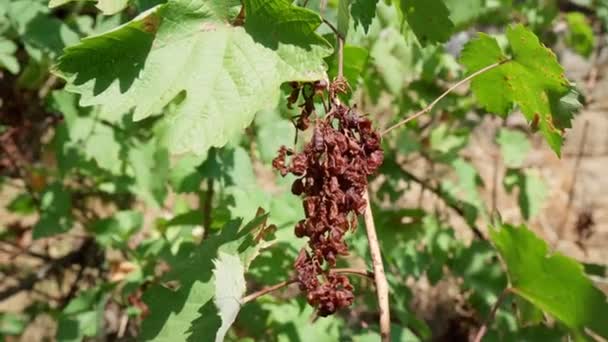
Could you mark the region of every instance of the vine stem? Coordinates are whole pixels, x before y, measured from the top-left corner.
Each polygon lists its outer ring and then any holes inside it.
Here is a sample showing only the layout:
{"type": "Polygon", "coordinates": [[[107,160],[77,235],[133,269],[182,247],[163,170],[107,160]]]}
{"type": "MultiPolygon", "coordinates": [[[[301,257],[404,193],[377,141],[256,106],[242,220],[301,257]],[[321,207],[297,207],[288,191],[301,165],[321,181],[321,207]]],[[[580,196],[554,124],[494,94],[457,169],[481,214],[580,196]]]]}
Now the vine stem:
{"type": "Polygon", "coordinates": [[[381,253],[379,245],[372,211],[370,203],[369,193],[367,189],[364,193],[364,198],[366,202],[366,209],[364,215],[364,220],[372,262],[379,308],[381,341],[386,342],[390,342],[390,319],[389,296],[389,289],[383,265],[381,253]]]}
{"type": "Polygon", "coordinates": [[[380,135],[384,135],[396,128],[400,127],[426,113],[431,111],[437,103],[457,88],[463,84],[480,75],[510,61],[511,60],[507,59],[502,61],[489,65],[475,72],[453,85],[438,97],[429,105],[413,115],[409,116],[383,131],[380,135]]]}
{"type": "Polygon", "coordinates": [[[481,342],[487,331],[488,326],[491,324],[496,314],[498,309],[509,293],[511,293],[511,288],[506,288],[500,295],[492,308],[489,316],[481,327],[476,336],[473,342],[481,342]]]}
{"type": "MultiPolygon", "coordinates": [[[[298,281],[296,277],[291,279],[287,280],[271,286],[262,289],[246,296],[241,299],[241,305],[252,301],[264,295],[272,292],[294,283],[298,281]]],[[[332,273],[347,274],[351,274],[358,275],[363,277],[374,278],[374,273],[366,270],[355,269],[351,268],[336,268],[328,271],[332,273]]]]}

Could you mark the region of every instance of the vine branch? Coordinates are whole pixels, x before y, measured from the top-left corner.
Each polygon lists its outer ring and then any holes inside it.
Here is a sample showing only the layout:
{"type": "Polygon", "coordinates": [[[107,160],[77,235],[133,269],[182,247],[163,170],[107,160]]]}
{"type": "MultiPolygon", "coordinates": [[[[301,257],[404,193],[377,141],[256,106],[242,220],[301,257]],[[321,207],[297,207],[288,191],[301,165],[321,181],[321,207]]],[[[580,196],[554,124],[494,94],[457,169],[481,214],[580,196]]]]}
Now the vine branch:
{"type": "Polygon", "coordinates": [[[511,293],[511,288],[506,288],[500,295],[491,310],[490,314],[479,330],[473,342],[480,342],[485,335],[488,327],[492,322],[496,314],[498,309],[506,298],[509,293],[511,293]]]}
{"type": "Polygon", "coordinates": [[[431,192],[440,199],[451,209],[457,214],[467,223],[475,236],[481,240],[487,240],[486,238],[479,228],[478,228],[467,219],[463,203],[457,199],[448,196],[444,191],[441,186],[435,187],[431,185],[405,169],[395,161],[389,159],[384,161],[385,164],[390,162],[394,163],[394,167],[406,178],[418,184],[423,188],[431,192]]]}
{"type": "MultiPolygon", "coordinates": [[[[267,287],[243,297],[240,304],[244,304],[252,301],[266,294],[270,293],[294,283],[295,283],[299,280],[297,278],[293,278],[268,287],[267,287]]],[[[331,273],[348,274],[352,274],[370,278],[374,278],[374,273],[366,270],[362,270],[350,268],[337,268],[328,270],[331,273]]]]}
{"type": "Polygon", "coordinates": [[[381,132],[381,135],[384,135],[396,128],[400,127],[426,113],[430,112],[434,107],[437,103],[461,85],[482,74],[495,68],[509,61],[509,59],[505,59],[505,60],[489,65],[475,72],[453,85],[438,97],[430,104],[421,110],[410,116],[409,116],[390,127],[381,132]]]}
{"type": "MultiPolygon", "coordinates": [[[[366,202],[366,209],[364,215],[364,219],[370,252],[372,260],[374,278],[378,302],[380,319],[379,320],[381,339],[384,342],[390,342],[390,320],[389,291],[388,284],[384,270],[381,253],[376,232],[371,206],[369,200],[369,193],[367,188],[362,196],[366,202]]],[[[329,26],[336,35],[338,46],[338,71],[335,83],[344,83],[343,70],[343,61],[344,37],[335,26],[325,19],[322,21],[329,26]]]]}
{"type": "Polygon", "coordinates": [[[380,328],[381,340],[384,342],[390,342],[390,319],[389,296],[389,291],[388,284],[384,270],[381,253],[376,232],[373,215],[370,203],[369,192],[366,190],[364,194],[364,198],[366,202],[366,210],[364,214],[364,219],[370,252],[371,256],[379,308],[380,320],[380,328]]]}

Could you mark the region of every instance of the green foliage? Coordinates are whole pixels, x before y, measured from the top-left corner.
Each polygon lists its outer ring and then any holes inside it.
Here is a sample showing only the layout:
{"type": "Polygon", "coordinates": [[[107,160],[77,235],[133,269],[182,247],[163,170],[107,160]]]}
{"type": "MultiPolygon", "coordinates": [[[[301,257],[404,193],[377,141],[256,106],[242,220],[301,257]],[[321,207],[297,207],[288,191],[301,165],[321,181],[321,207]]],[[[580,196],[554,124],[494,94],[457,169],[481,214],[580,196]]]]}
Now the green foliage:
{"type": "Polygon", "coordinates": [[[449,12],[443,0],[400,0],[396,2],[409,26],[413,31],[421,44],[441,42],[447,41],[451,34],[453,29],[453,24],[449,17],[449,12]]]}
{"type": "Polygon", "coordinates": [[[518,168],[522,166],[527,154],[531,147],[531,145],[524,133],[517,131],[501,128],[498,133],[496,139],[501,149],[501,152],[505,165],[510,168],[518,168]]]}
{"type": "Polygon", "coordinates": [[[503,182],[506,190],[510,192],[516,187],[519,189],[518,198],[519,205],[522,216],[527,220],[537,215],[542,207],[547,196],[548,190],[546,185],[538,173],[533,170],[526,170],[524,171],[513,169],[508,170],[503,182]]]}
{"type": "Polygon", "coordinates": [[[352,0],[351,9],[351,15],[353,19],[355,28],[359,25],[361,25],[365,31],[367,33],[374,17],[376,13],[376,7],[379,0],[352,0]]]}
{"type": "Polygon", "coordinates": [[[567,14],[566,18],[568,24],[569,32],[566,38],[567,44],[571,46],[576,52],[585,57],[589,57],[594,49],[595,43],[595,39],[592,28],[590,27],[584,14],[577,12],[572,12],[567,14]]]}
{"type": "Polygon", "coordinates": [[[608,313],[608,303],[605,296],[599,289],[595,288],[590,280],[584,275],[582,265],[570,258],[558,253],[550,252],[546,243],[524,226],[516,227],[508,225],[504,225],[499,228],[491,231],[491,238],[507,267],[511,291],[553,316],[571,329],[574,336],[580,338],[586,335],[586,329],[605,338],[608,336],[608,328],[605,323],[605,318],[608,313]]]}
{"type": "Polygon", "coordinates": [[[511,58],[505,55],[495,39],[481,32],[478,38],[466,45],[462,53],[461,62],[467,67],[469,74],[473,73],[496,63],[502,63],[493,69],[478,76],[472,82],[472,89],[479,102],[489,111],[501,115],[507,115],[514,104],[518,105],[529,122],[538,127],[552,149],[559,155],[563,139],[561,130],[569,126],[569,120],[565,123],[559,119],[556,109],[561,98],[569,92],[569,85],[563,73],[563,69],[557,61],[554,54],[539,42],[538,38],[530,31],[518,25],[507,28],[507,36],[512,52],[511,58]]]}
{"type": "Polygon", "coordinates": [[[243,274],[265,243],[255,241],[254,235],[266,219],[266,216],[259,216],[241,228],[241,221],[231,221],[222,229],[220,234],[204,242],[201,246],[183,247],[179,250],[190,250],[180,256],[171,273],[166,280],[175,280],[179,282],[179,290],[173,291],[160,285],[155,285],[146,292],[145,300],[150,309],[151,314],[143,323],[142,338],[146,340],[186,340],[190,339],[210,341],[222,339],[226,326],[231,324],[240,304],[240,295],[244,289],[243,274]],[[217,293],[217,289],[223,290],[217,293]]]}
{"type": "Polygon", "coordinates": [[[51,183],[44,191],[41,198],[40,209],[40,218],[34,227],[33,235],[34,239],[47,237],[66,232],[70,229],[72,225],[71,208],[72,204],[70,191],[58,183],[51,183]]]}
{"type": "Polygon", "coordinates": [[[0,37],[0,66],[7,69],[10,73],[16,74],[20,71],[20,66],[18,61],[13,54],[17,51],[17,47],[15,43],[5,38],[0,37]]]}
{"type": "Polygon", "coordinates": [[[87,337],[96,337],[102,330],[103,314],[106,301],[108,297],[101,288],[95,288],[83,292],[77,297],[71,300],[59,315],[56,337],[57,341],[65,342],[72,341],[80,341],[87,337]]]}

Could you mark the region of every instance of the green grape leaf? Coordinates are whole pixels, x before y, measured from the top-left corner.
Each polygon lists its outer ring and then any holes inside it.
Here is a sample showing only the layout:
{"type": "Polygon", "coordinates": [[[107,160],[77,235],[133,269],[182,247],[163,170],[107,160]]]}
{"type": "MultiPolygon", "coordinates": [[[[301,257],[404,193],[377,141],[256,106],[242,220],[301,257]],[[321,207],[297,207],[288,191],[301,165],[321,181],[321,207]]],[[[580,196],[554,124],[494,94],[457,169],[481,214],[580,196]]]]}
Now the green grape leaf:
{"type": "Polygon", "coordinates": [[[86,337],[94,337],[103,329],[102,325],[105,306],[108,298],[103,291],[108,291],[108,286],[102,286],[84,291],[70,301],[59,315],[56,336],[57,341],[64,342],[76,342],[81,341],[86,337]]]}
{"type": "Polygon", "coordinates": [[[20,335],[25,330],[28,325],[28,318],[26,315],[17,313],[10,313],[0,313],[0,336],[4,338],[7,335],[20,335]]]}
{"type": "Polygon", "coordinates": [[[128,153],[129,164],[133,170],[133,175],[135,179],[135,183],[132,190],[151,205],[161,206],[167,194],[166,182],[170,168],[168,150],[154,138],[146,142],[134,144],[128,153]]]}
{"type": "Polygon", "coordinates": [[[519,131],[501,128],[497,135],[496,140],[501,150],[501,152],[505,165],[510,168],[520,168],[525,160],[527,154],[531,148],[530,142],[524,133],[519,131]]]}
{"type": "Polygon", "coordinates": [[[40,203],[40,217],[33,230],[33,238],[36,239],[47,237],[66,232],[72,227],[71,206],[71,195],[68,189],[64,188],[60,183],[51,183],[43,192],[40,203]]]}
{"type": "Polygon", "coordinates": [[[124,245],[128,241],[132,234],[142,227],[143,222],[143,218],[142,214],[134,211],[121,211],[116,213],[111,217],[102,219],[97,221],[92,224],[91,228],[95,235],[96,240],[102,245],[109,247],[114,246],[119,247],[124,245]]]}
{"type": "Polygon", "coordinates": [[[355,29],[359,25],[361,25],[366,33],[367,33],[374,17],[375,17],[377,4],[379,0],[352,0],[351,7],[351,16],[353,20],[355,29]]]}
{"type": "Polygon", "coordinates": [[[399,6],[402,13],[409,26],[412,30],[421,44],[425,45],[429,43],[439,43],[446,42],[451,35],[454,28],[454,25],[450,19],[448,9],[442,0],[399,0],[399,6]]]}
{"type": "Polygon", "coordinates": [[[20,66],[18,61],[14,55],[17,50],[17,45],[13,42],[3,37],[0,37],[0,67],[4,68],[13,74],[17,74],[20,70],[20,66]]]}
{"type": "Polygon", "coordinates": [[[203,154],[212,146],[221,146],[250,123],[255,113],[276,103],[281,83],[293,80],[308,81],[323,78],[325,66],[322,59],[331,53],[331,46],[314,32],[321,22],[319,15],[311,11],[293,6],[286,0],[261,1],[257,0],[245,0],[247,19],[244,27],[228,24],[238,15],[240,1],[196,1],[176,0],[149,10],[125,25],[101,35],[86,38],[79,44],[66,49],[56,68],[57,73],[68,81],[67,90],[82,94],[81,106],[101,105],[101,117],[106,120],[134,109],[134,120],[140,120],[160,112],[166,105],[175,100],[175,110],[166,115],[169,123],[164,139],[172,154],[188,153],[203,154]]]}
{"type": "Polygon", "coordinates": [[[510,193],[514,187],[519,187],[518,202],[522,216],[527,220],[537,215],[540,211],[548,194],[547,186],[540,176],[535,170],[527,169],[523,171],[514,169],[509,169],[507,172],[503,181],[505,188],[510,193]]]}
{"type": "Polygon", "coordinates": [[[14,199],[10,201],[6,208],[11,212],[19,214],[24,215],[30,214],[36,211],[36,203],[34,199],[29,192],[24,192],[17,195],[14,199]]]}
{"type": "MultiPolygon", "coordinates": [[[[478,38],[468,43],[462,52],[461,61],[468,70],[469,74],[496,63],[502,64],[474,78],[472,82],[472,89],[479,102],[489,111],[502,115],[507,115],[515,103],[517,104],[529,122],[538,127],[552,149],[560,156],[562,141],[562,130],[568,122],[558,122],[556,107],[562,97],[566,96],[570,90],[570,85],[564,75],[564,71],[552,51],[545,47],[532,32],[520,25],[508,27],[506,35],[512,52],[512,57],[507,57],[503,52],[495,39],[481,32],[478,38]]],[[[566,117],[561,113],[560,118],[566,117]]]]}
{"type": "Polygon", "coordinates": [[[296,131],[292,122],[287,119],[282,118],[278,109],[273,110],[266,110],[259,112],[256,116],[256,145],[260,155],[260,159],[264,162],[270,164],[272,160],[276,157],[277,152],[282,145],[288,146],[294,142],[296,131]]]}
{"type": "Polygon", "coordinates": [[[214,260],[214,269],[213,274],[215,278],[215,289],[214,302],[219,312],[222,323],[215,337],[215,342],[222,342],[228,330],[235,320],[241,306],[241,299],[246,290],[246,284],[244,276],[245,270],[238,256],[219,252],[218,260],[214,260]]]}
{"type": "Polygon", "coordinates": [[[587,18],[583,13],[577,12],[571,12],[566,15],[566,20],[568,24],[569,31],[566,37],[566,43],[575,51],[579,54],[585,57],[589,57],[591,54],[595,45],[595,38],[591,27],[588,22],[587,18]]]}
{"type": "Polygon", "coordinates": [[[349,9],[351,0],[339,0],[338,5],[338,20],[337,29],[340,34],[345,38],[347,36],[350,23],[350,18],[351,18],[349,9]]]}
{"type": "Polygon", "coordinates": [[[99,167],[107,170],[116,174],[120,172],[123,164],[121,160],[121,143],[118,139],[113,128],[106,123],[100,122],[98,109],[80,109],[77,105],[77,96],[64,91],[54,91],[51,96],[51,107],[55,110],[63,114],[65,121],[71,146],[78,148],[82,152],[86,159],[94,160],[99,167]]]}
{"type": "Polygon", "coordinates": [[[49,9],[40,2],[28,0],[11,1],[7,8],[7,13],[12,26],[20,37],[30,55],[37,61],[41,61],[43,55],[47,54],[53,58],[61,53],[64,47],[78,42],[78,34],[62,21],[50,15],[49,9]]]}
{"type": "Polygon", "coordinates": [[[449,10],[450,18],[453,22],[456,27],[461,27],[471,22],[477,18],[484,13],[487,8],[484,0],[444,0],[445,3],[449,10]]]}
{"type": "Polygon", "coordinates": [[[574,260],[559,253],[551,252],[545,242],[539,238],[525,226],[515,227],[504,223],[499,229],[491,229],[490,236],[506,266],[512,292],[520,296],[554,317],[570,328],[576,337],[584,337],[586,328],[604,338],[608,338],[608,326],[605,321],[608,316],[608,303],[605,294],[595,287],[590,279],[585,276],[582,265],[574,260]]]}
{"type": "MultiPolygon", "coordinates": [[[[123,10],[128,4],[129,0],[98,0],[96,6],[100,10],[101,10],[103,14],[108,15],[112,15],[117,13],[123,10]]],[[[48,6],[51,8],[57,7],[73,1],[75,0],[50,0],[48,6]]]]}
{"type": "Polygon", "coordinates": [[[261,226],[267,218],[265,214],[257,217],[243,227],[240,220],[232,220],[222,228],[220,234],[203,241],[200,246],[192,246],[190,253],[183,245],[179,254],[173,257],[171,263],[172,270],[164,280],[177,282],[178,290],[171,290],[160,285],[153,285],[144,294],[143,298],[150,310],[150,315],[143,321],[141,337],[144,340],[167,341],[213,341],[220,337],[219,333],[223,323],[227,324],[238,309],[233,301],[236,298],[240,307],[240,297],[243,287],[242,271],[246,271],[261,248],[268,246],[268,242],[257,242],[255,238],[261,226]],[[228,287],[219,291],[217,287],[228,287]],[[229,285],[224,283],[238,281],[229,285]]]}

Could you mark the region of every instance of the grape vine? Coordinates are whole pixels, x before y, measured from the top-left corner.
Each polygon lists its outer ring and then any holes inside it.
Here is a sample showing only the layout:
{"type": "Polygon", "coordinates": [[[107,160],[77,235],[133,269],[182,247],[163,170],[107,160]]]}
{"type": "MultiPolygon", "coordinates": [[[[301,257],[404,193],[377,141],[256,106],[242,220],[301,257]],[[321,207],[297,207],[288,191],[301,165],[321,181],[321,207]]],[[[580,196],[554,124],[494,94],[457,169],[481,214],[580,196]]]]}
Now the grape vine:
{"type": "MultiPolygon", "coordinates": [[[[316,308],[320,316],[326,316],[352,304],[354,299],[353,288],[346,276],[329,272],[331,267],[335,267],[337,257],[348,255],[348,247],[344,239],[346,233],[357,228],[357,217],[366,211],[366,200],[363,196],[367,186],[367,180],[381,165],[383,158],[379,134],[373,130],[371,120],[361,116],[355,110],[340,103],[337,97],[338,91],[329,91],[329,110],[324,116],[313,119],[313,133],[311,139],[299,154],[282,145],[272,165],[284,176],[290,173],[298,177],[292,184],[292,194],[303,197],[303,205],[306,218],[298,222],[295,228],[295,236],[300,237],[308,237],[310,252],[303,248],[294,264],[300,288],[306,293],[308,303],[316,308]]],[[[296,125],[298,130],[306,130],[311,115],[315,115],[314,108],[309,105],[312,101],[312,97],[307,97],[296,125]]],[[[338,81],[331,84],[330,89],[344,88],[338,81]]],[[[293,94],[306,87],[297,85],[293,94]]],[[[322,82],[318,82],[311,87],[318,88],[322,82]]],[[[290,102],[294,99],[292,94],[290,102]]]]}

